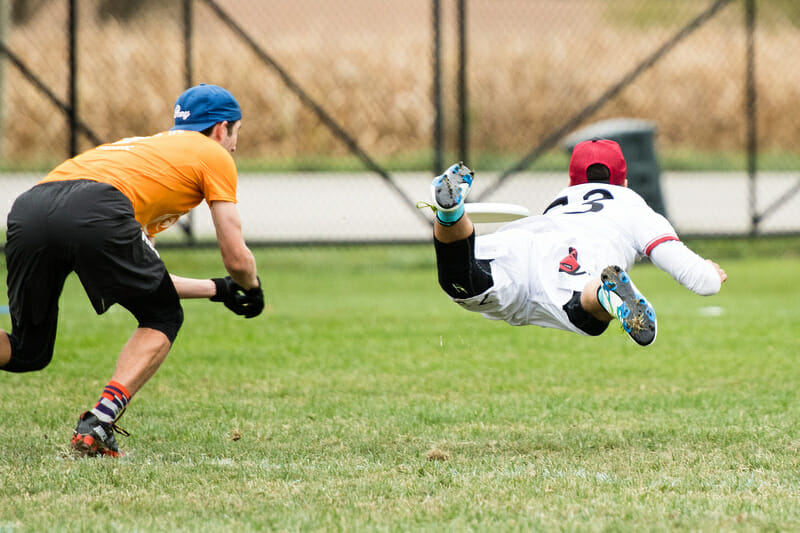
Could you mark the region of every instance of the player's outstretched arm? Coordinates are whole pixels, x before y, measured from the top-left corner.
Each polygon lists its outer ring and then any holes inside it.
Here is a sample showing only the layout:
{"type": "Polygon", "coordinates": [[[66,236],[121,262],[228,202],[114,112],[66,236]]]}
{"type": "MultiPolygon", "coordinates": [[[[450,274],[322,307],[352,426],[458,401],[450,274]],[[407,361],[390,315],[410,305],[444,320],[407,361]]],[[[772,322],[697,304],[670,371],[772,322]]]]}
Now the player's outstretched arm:
{"type": "Polygon", "coordinates": [[[204,298],[210,298],[216,295],[216,287],[214,281],[210,279],[201,279],[187,278],[170,274],[173,283],[178,294],[181,299],[204,298]]]}
{"type": "Polygon", "coordinates": [[[229,276],[223,278],[205,279],[196,279],[177,276],[170,274],[172,280],[180,299],[195,298],[207,298],[214,302],[221,302],[230,310],[236,314],[250,318],[257,316],[261,313],[264,307],[264,297],[262,289],[259,287],[246,290],[238,284],[229,276]]]}
{"type": "Polygon", "coordinates": [[[716,263],[701,257],[679,241],[667,241],[655,247],[650,254],[650,258],[654,265],[668,273],[677,281],[685,287],[700,295],[706,296],[718,293],[722,284],[727,278],[726,272],[716,263]]]}
{"type": "Polygon", "coordinates": [[[240,217],[236,205],[230,202],[214,201],[210,203],[210,209],[224,266],[234,281],[245,289],[260,288],[255,259],[252,253],[244,241],[240,217]]]}

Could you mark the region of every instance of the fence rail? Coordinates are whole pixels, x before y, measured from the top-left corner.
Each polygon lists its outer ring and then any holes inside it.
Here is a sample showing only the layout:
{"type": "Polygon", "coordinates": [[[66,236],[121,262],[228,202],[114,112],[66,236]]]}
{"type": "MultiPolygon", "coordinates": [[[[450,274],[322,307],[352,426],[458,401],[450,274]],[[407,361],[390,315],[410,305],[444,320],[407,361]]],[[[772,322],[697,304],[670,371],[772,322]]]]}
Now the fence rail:
{"type": "MultiPolygon", "coordinates": [[[[480,171],[482,161],[499,161],[477,200],[530,198],[535,212],[541,174],[531,173],[544,157],[567,164],[562,142],[570,133],[591,121],[619,117],[644,118],[656,124],[658,153],[668,161],[704,161],[722,158],[732,181],[722,185],[744,196],[717,208],[744,210],[748,226],[720,224],[721,213],[706,212],[705,229],[692,226],[692,234],[750,234],[800,232],[800,224],[769,221],[795,204],[800,190],[800,128],[786,112],[800,82],[800,67],[775,59],[793,56],[800,40],[800,7],[793,1],[725,0],[660,2],[651,0],[499,3],[488,0],[432,0],[250,1],[184,0],[180,2],[84,0],[0,0],[0,152],[7,168],[41,167],[100,143],[168,129],[173,98],[186,86],[203,81],[227,86],[238,96],[246,115],[237,157],[249,168],[289,161],[350,159],[382,183],[371,201],[402,211],[414,221],[399,224],[429,229],[429,217],[413,205],[427,196],[427,186],[410,189],[401,183],[397,160],[410,159],[430,177],[453,159],[464,160],[480,171]],[[785,177],[777,182],[762,178],[761,152],[770,153],[769,171],[785,177]],[[748,178],[744,192],[738,185],[742,171],[748,178]],[[765,193],[762,180],[780,188],[765,193]]],[[[312,225],[298,242],[375,240],[323,215],[333,204],[350,205],[352,173],[326,174],[321,208],[304,216],[312,225]]],[[[291,220],[298,203],[323,192],[276,186],[275,178],[265,179],[274,189],[259,187],[264,198],[288,195],[274,206],[278,220],[291,220]]],[[[250,240],[282,242],[287,240],[270,229],[281,224],[258,217],[243,221],[250,240]]],[[[418,231],[405,232],[379,214],[369,222],[383,240],[405,240],[418,231]]],[[[684,180],[676,204],[698,196],[704,186],[684,180]]],[[[17,174],[8,171],[0,186],[4,200],[14,197],[17,174]]],[[[205,236],[190,219],[183,222],[187,243],[203,242],[205,236]]],[[[284,173],[282,181],[305,181],[284,173]]]]}

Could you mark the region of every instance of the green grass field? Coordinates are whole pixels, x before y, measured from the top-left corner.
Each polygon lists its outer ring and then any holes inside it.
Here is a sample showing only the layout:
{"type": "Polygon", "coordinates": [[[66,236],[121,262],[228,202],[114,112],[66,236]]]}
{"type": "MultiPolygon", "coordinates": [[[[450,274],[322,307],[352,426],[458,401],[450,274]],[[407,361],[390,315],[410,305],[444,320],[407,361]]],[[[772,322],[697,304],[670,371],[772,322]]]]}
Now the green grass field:
{"type": "MultiPolygon", "coordinates": [[[[653,347],[641,348],[615,329],[596,339],[534,327],[514,328],[458,309],[437,286],[432,246],[413,246],[255,250],[269,302],[266,314],[247,321],[208,301],[185,302],[186,321],[172,352],[155,378],[136,396],[121,423],[133,435],[119,439],[125,458],[74,459],[67,445],[79,413],[93,405],[111,373],[117,353],[136,324],[121,308],[97,318],[75,277],[69,279],[63,298],[55,361],[43,372],[21,375],[0,373],[0,531],[510,531],[787,531],[800,529],[800,371],[798,364],[800,241],[791,238],[773,247],[699,242],[696,250],[714,253],[731,277],[719,296],[697,297],[650,265],[637,266],[631,274],[659,312],[659,336],[653,347]]],[[[166,251],[162,254],[173,273],[198,277],[220,275],[222,265],[215,251],[166,251]]],[[[0,327],[10,327],[9,315],[1,315],[0,327]]]]}

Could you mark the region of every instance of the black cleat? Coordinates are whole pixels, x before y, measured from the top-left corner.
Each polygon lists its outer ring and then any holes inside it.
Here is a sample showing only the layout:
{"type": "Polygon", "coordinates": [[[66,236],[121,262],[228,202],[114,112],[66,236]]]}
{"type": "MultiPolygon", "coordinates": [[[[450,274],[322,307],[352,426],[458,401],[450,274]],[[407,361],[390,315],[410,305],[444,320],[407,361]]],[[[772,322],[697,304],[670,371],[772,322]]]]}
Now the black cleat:
{"type": "Polygon", "coordinates": [[[93,457],[99,455],[106,455],[118,458],[124,454],[120,451],[113,433],[116,432],[129,437],[128,432],[120,428],[114,423],[110,424],[100,421],[92,411],[87,411],[82,414],[74,431],[71,446],[78,456],[93,457]]]}

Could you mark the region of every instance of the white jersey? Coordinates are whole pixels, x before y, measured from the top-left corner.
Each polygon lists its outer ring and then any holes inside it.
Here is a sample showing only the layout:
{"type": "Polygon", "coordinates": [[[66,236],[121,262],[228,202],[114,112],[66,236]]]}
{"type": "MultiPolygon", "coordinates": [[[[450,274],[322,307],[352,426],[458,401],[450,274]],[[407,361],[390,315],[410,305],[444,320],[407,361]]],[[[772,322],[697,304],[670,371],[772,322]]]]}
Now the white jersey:
{"type": "MultiPolygon", "coordinates": [[[[666,241],[679,240],[675,231],[666,218],[652,210],[638,194],[629,188],[605,184],[583,184],[566,188],[560,191],[541,216],[530,217],[504,227],[501,231],[518,227],[534,233],[553,232],[570,235],[579,246],[577,250],[601,263],[600,270],[611,264],[616,264],[627,270],[631,268],[637,259],[650,253],[654,247],[666,241]]],[[[575,276],[588,275],[577,272],[575,276]]]]}
{"type": "MultiPolygon", "coordinates": [[[[705,264],[704,260],[682,245],[674,229],[666,218],[652,210],[636,192],[625,187],[606,184],[589,183],[564,188],[541,215],[529,217],[507,224],[494,233],[476,237],[475,258],[490,260],[494,285],[480,295],[465,299],[453,299],[461,306],[481,313],[487,318],[505,321],[513,325],[539,325],[586,334],[570,322],[563,308],[576,291],[581,292],[590,280],[598,279],[605,266],[618,265],[628,272],[636,261],[664,243],[677,243],[676,253],[664,254],[664,260],[656,265],[668,271],[680,282],[686,284],[672,269],[674,263],[686,262],[687,253],[705,264]]],[[[701,267],[705,277],[713,267],[706,265],[701,267]]]]}

